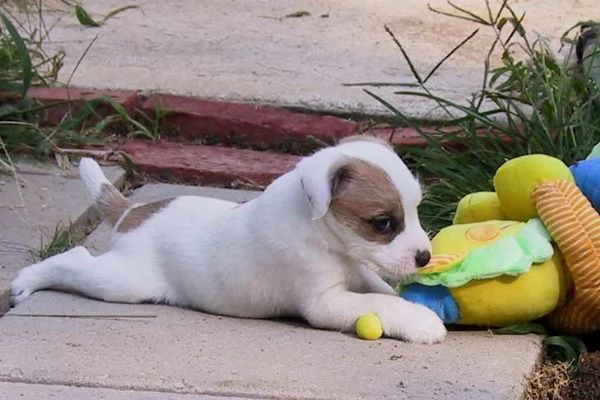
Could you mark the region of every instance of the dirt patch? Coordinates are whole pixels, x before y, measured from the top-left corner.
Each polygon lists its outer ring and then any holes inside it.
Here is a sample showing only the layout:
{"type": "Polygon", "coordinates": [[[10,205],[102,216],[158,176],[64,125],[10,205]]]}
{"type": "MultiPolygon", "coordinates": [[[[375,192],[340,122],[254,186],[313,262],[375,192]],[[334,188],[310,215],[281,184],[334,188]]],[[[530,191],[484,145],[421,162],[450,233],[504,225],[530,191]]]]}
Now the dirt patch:
{"type": "Polygon", "coordinates": [[[569,371],[571,364],[566,362],[546,361],[538,366],[526,384],[524,400],[535,400],[566,399],[563,394],[567,392],[572,380],[569,371]]]}
{"type": "Polygon", "coordinates": [[[569,389],[567,399],[590,400],[594,399],[595,400],[600,399],[600,351],[581,356],[578,370],[574,372],[569,389]]]}
{"type": "Polygon", "coordinates": [[[600,350],[592,353],[581,355],[578,367],[574,367],[569,362],[546,361],[539,366],[534,372],[526,384],[524,400],[596,400],[600,399],[600,350]]]}

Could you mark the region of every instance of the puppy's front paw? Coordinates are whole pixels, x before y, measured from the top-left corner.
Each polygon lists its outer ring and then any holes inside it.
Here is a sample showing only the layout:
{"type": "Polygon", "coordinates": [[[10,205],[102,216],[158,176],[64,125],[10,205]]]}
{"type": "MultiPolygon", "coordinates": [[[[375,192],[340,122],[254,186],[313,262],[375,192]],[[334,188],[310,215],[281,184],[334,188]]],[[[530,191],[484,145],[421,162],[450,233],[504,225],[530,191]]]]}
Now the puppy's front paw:
{"type": "MultiPolygon", "coordinates": [[[[433,311],[423,306],[409,303],[405,306],[411,307],[399,316],[402,319],[397,321],[398,326],[390,327],[390,336],[394,337],[399,336],[399,338],[412,343],[431,344],[442,342],[446,338],[447,331],[441,319],[433,311]]],[[[386,327],[384,322],[384,331],[386,334],[386,327]]]]}

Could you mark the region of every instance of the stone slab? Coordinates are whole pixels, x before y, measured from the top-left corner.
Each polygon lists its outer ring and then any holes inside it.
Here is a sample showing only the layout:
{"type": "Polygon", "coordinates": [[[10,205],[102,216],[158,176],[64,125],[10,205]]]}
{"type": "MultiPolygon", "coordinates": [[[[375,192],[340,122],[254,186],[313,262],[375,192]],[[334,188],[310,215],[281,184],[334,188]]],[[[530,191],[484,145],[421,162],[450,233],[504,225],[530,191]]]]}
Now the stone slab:
{"type": "Polygon", "coordinates": [[[37,400],[50,398],[54,400],[90,399],[99,400],[243,400],[239,397],[229,397],[201,395],[180,395],[171,393],[139,391],[133,390],[120,390],[101,388],[78,387],[57,385],[40,385],[17,383],[0,382],[0,400],[37,400]]]}
{"type": "Polygon", "coordinates": [[[260,195],[261,191],[243,190],[238,190],[200,186],[182,185],[175,185],[163,183],[151,183],[136,189],[130,197],[134,201],[144,202],[155,201],[168,198],[185,195],[191,195],[208,197],[241,203],[254,199],[260,195]]]}
{"type": "Polygon", "coordinates": [[[519,398],[523,376],[530,372],[539,355],[540,339],[534,336],[494,336],[487,332],[452,332],[443,344],[430,346],[408,344],[393,340],[363,341],[346,334],[311,329],[301,324],[287,321],[264,321],[221,317],[167,306],[110,304],[59,293],[39,292],[0,319],[0,381],[12,382],[157,391],[180,393],[267,398],[339,399],[511,399],[519,398]]]}
{"type": "MultiPolygon", "coordinates": [[[[451,11],[445,0],[383,0],[372,2],[358,0],[302,1],[225,0],[216,2],[204,1],[169,0],[169,8],[154,0],[136,0],[139,9],[130,10],[110,19],[102,27],[90,29],[79,24],[71,13],[47,13],[46,26],[55,26],[50,35],[52,42],[47,49],[64,49],[66,56],[60,79],[77,87],[108,89],[157,91],[208,99],[236,100],[330,111],[377,113],[387,111],[359,87],[344,86],[345,83],[372,82],[415,83],[409,67],[383,26],[388,25],[408,52],[414,65],[423,76],[452,49],[478,27],[481,32],[449,60],[431,78],[427,85],[436,93],[455,101],[468,100],[473,92],[481,88],[484,60],[492,40],[491,30],[479,25],[433,13],[427,9],[428,4],[444,11],[451,11]],[[310,12],[307,16],[295,18],[285,16],[301,11],[310,12]]],[[[556,41],[571,26],[600,12],[598,0],[574,0],[555,2],[544,0],[511,1],[517,13],[527,12],[524,24],[533,42],[539,33],[556,41]]],[[[418,98],[401,98],[391,93],[405,88],[396,86],[389,88],[372,88],[410,115],[421,117],[443,115],[441,111],[430,113],[432,105],[418,98]]],[[[112,10],[123,6],[122,0],[83,0],[82,5],[98,19],[112,10]]],[[[482,0],[461,0],[458,5],[481,15],[488,15],[482,0]]],[[[501,2],[491,1],[495,10],[501,2]]]]}

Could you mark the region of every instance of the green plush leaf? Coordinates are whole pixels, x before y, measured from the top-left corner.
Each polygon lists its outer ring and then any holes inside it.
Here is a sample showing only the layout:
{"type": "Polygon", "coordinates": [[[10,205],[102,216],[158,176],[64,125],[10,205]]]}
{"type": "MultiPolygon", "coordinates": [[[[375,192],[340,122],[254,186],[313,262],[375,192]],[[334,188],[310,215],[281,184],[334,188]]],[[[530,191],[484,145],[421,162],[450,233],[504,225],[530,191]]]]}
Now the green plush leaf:
{"type": "Polygon", "coordinates": [[[593,147],[591,152],[590,153],[586,158],[587,160],[600,157],[600,142],[593,147]]]}
{"type": "Polygon", "coordinates": [[[587,349],[584,343],[580,338],[573,336],[549,336],[544,339],[543,343],[548,352],[551,352],[554,358],[561,359],[569,361],[578,359],[581,354],[587,353],[587,349]]]}

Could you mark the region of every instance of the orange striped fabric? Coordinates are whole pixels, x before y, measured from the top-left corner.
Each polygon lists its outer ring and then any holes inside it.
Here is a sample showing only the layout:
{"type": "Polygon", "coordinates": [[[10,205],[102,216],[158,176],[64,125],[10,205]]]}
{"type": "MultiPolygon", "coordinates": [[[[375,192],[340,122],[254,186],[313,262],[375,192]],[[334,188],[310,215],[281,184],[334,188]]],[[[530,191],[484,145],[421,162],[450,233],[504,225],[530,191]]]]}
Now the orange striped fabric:
{"type": "Polygon", "coordinates": [[[563,305],[554,310],[548,317],[548,321],[552,327],[561,332],[569,334],[576,334],[587,333],[600,329],[600,216],[574,183],[566,181],[552,181],[543,183],[537,187],[532,195],[532,199],[540,218],[546,226],[556,244],[562,253],[573,279],[574,288],[563,305]]]}
{"type": "Polygon", "coordinates": [[[448,264],[462,257],[463,255],[462,253],[458,253],[456,254],[446,254],[432,255],[431,258],[430,263],[429,261],[428,266],[430,266],[442,264],[448,264]]]}
{"type": "Polygon", "coordinates": [[[451,268],[459,261],[464,258],[465,254],[460,252],[453,254],[444,254],[432,255],[431,259],[427,265],[419,270],[417,274],[426,274],[439,273],[447,270],[451,268]]]}

